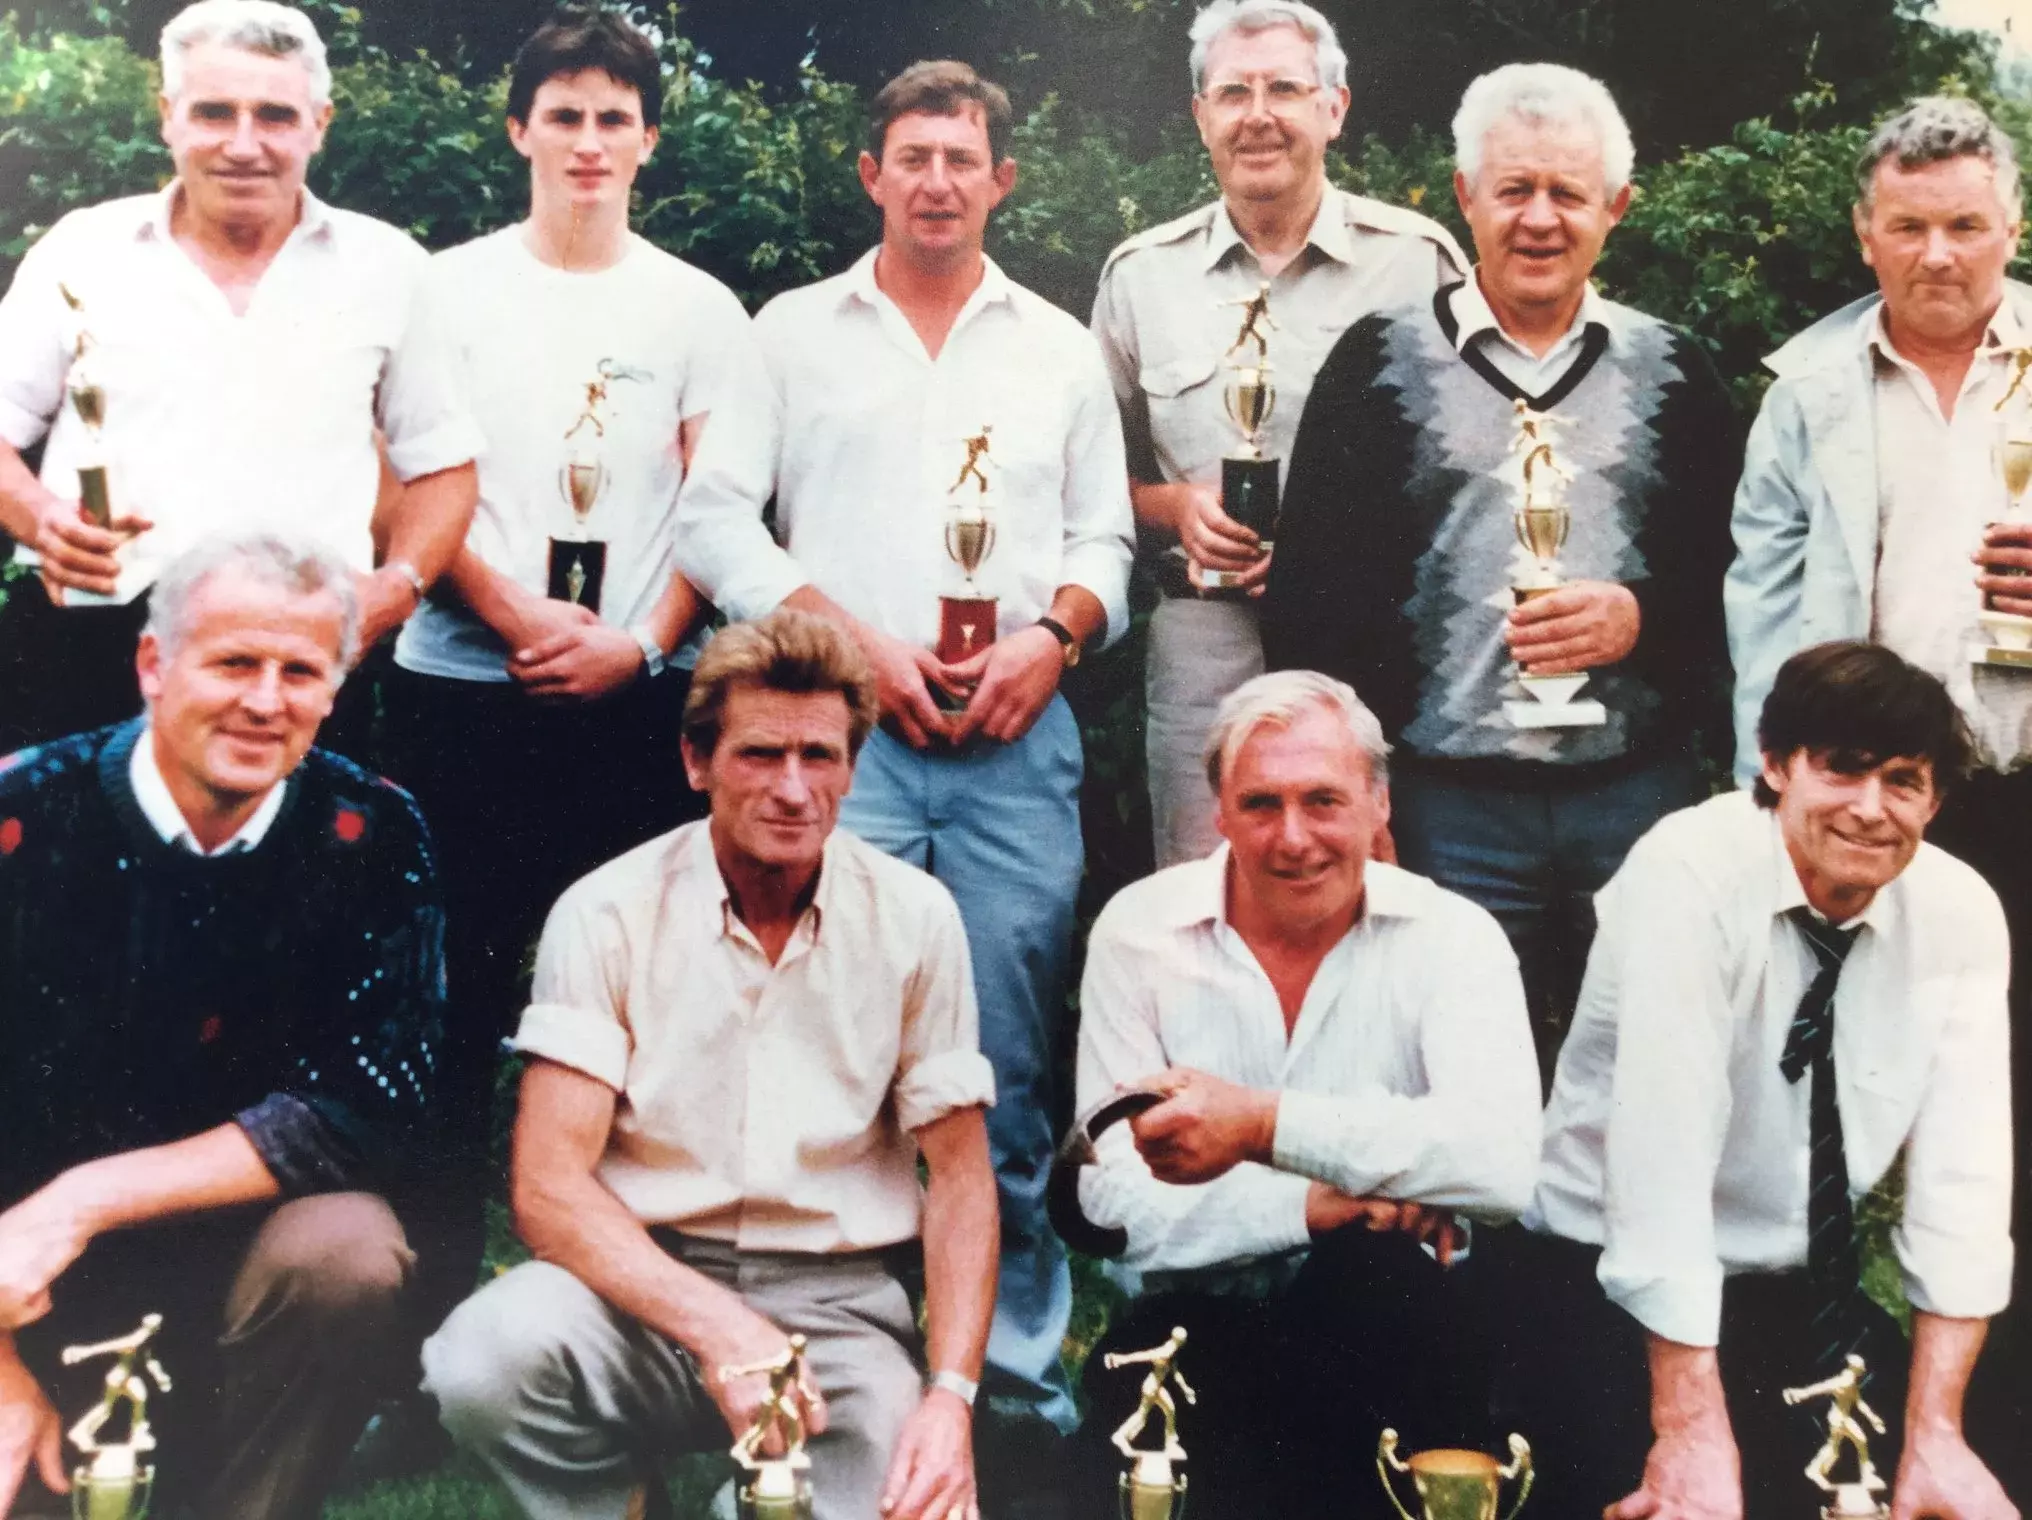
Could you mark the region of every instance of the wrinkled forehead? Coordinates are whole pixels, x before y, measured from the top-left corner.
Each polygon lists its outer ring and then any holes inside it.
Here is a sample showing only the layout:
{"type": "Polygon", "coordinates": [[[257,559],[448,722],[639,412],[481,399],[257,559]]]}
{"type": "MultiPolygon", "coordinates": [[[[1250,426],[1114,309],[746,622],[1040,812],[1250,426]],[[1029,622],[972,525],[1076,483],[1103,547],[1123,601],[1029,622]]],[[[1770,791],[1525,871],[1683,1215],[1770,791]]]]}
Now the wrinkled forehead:
{"type": "Polygon", "coordinates": [[[1215,37],[1206,49],[1205,86],[1264,77],[1291,77],[1319,83],[1317,46],[1295,22],[1282,21],[1252,31],[1235,26],[1215,37]]]}
{"type": "Polygon", "coordinates": [[[310,66],[304,53],[272,54],[220,41],[205,41],[195,44],[183,54],[175,94],[168,97],[175,104],[215,101],[284,104],[307,109],[313,104],[310,66]]]}
{"type": "Polygon", "coordinates": [[[985,108],[976,100],[962,100],[953,112],[911,111],[898,116],[887,125],[883,141],[883,158],[900,152],[967,149],[984,158],[990,154],[990,141],[985,108]]]}

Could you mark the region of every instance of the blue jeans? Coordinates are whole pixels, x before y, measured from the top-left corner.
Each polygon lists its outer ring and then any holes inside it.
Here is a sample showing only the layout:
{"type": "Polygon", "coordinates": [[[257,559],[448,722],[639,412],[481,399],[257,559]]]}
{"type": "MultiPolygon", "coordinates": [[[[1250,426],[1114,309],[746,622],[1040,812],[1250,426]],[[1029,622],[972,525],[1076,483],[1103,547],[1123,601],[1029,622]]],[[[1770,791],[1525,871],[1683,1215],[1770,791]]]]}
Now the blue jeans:
{"type": "Polygon", "coordinates": [[[1070,1274],[1063,1247],[1047,1223],[1043,1196],[1055,1145],[1053,1061],[1065,1012],[1070,943],[1083,857],[1078,801],[1083,765],[1079,728],[1063,697],[1055,697],[1028,733],[1014,744],[976,742],[960,750],[916,751],[878,729],[866,742],[840,815],[841,825],[887,853],[930,871],[956,898],[969,940],[980,1019],[981,1046],[994,1069],[998,1095],[986,1121],[1001,1203],[1000,1279],[983,1392],[1007,1413],[1018,1405],[1069,1433],[1077,1418],[1059,1357],[1071,1310],[1070,1274]]]}

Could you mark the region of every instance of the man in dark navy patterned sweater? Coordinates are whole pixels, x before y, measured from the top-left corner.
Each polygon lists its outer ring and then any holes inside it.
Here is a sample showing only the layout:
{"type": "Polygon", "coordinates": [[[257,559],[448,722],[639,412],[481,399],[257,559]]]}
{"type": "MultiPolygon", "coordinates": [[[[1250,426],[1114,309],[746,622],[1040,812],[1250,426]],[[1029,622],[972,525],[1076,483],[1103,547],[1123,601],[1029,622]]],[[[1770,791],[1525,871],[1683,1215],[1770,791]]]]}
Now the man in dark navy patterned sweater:
{"type": "Polygon", "coordinates": [[[127,1332],[149,1311],[165,1315],[159,1351],[177,1386],[149,1408],[161,1438],[159,1499],[185,1500],[202,1517],[311,1516],[385,1380],[413,1365],[401,1309],[413,1258],[388,1199],[424,1148],[442,1001],[442,917],[427,831],[405,793],[310,745],[351,656],[360,617],[351,571],[324,551],[263,535],[204,542],[159,580],[136,660],[148,712],[134,723],[71,737],[0,760],[0,1403],[0,1516],[63,1512],[62,1418],[95,1398],[103,1366],[60,1369],[59,1347],[127,1332]]]}
{"type": "Polygon", "coordinates": [[[1629,196],[1631,137],[1606,89],[1576,70],[1543,65],[1509,65],[1473,83],[1456,118],[1457,192],[1475,237],[1476,274],[1429,300],[1372,314],[1347,331],[1318,373],[1295,445],[1262,621],[1269,668],[1314,668],[1353,684],[1394,742],[1392,827],[1400,863],[1485,906],[1503,923],[1521,960],[1545,1073],[1570,1015],[1593,926],[1591,898],[1653,821],[1703,795],[1696,732],[1724,733],[1728,669],[1720,601],[1741,435],[1711,365],[1685,334],[1596,294],[1588,277],[1629,196]],[[1555,461],[1570,478],[1571,531],[1560,556],[1565,586],[1518,606],[1512,587],[1534,564],[1512,529],[1521,488],[1518,401],[1550,422],[1555,461]],[[1518,666],[1536,675],[1582,672],[1605,720],[1588,727],[1519,728],[1505,706],[1526,699],[1518,666]]]}

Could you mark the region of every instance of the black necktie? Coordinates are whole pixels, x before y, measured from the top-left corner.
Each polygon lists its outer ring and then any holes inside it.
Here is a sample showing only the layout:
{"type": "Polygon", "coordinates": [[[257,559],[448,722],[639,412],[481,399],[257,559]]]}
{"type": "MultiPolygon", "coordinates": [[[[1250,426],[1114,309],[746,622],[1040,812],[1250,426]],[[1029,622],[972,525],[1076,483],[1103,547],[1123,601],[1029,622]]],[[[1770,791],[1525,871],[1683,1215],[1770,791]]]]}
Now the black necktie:
{"type": "Polygon", "coordinates": [[[1834,998],[1841,970],[1861,928],[1839,930],[1802,907],[1789,914],[1815,955],[1818,970],[1797,1008],[1780,1064],[1784,1077],[1795,1084],[1810,1070],[1809,1246],[1807,1266],[1814,1307],[1812,1330],[1826,1369],[1838,1367],[1843,1357],[1858,1350],[1869,1333],[1870,1303],[1863,1291],[1836,1088],[1834,1050],[1834,998]]]}

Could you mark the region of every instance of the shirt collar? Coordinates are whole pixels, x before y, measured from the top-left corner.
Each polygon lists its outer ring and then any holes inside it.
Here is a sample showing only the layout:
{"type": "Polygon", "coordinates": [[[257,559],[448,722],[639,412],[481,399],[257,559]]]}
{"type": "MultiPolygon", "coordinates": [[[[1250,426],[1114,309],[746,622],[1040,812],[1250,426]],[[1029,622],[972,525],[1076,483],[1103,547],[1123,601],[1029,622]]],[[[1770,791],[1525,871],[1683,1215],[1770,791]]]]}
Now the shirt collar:
{"type": "MultiPolygon", "coordinates": [[[[1345,216],[1338,199],[1340,193],[1329,184],[1324,190],[1306,239],[1306,246],[1314,247],[1343,265],[1352,262],[1353,248],[1345,216]]],[[[1224,196],[1215,202],[1208,230],[1204,267],[1210,271],[1221,263],[1235,247],[1247,247],[1229,213],[1224,196]]]]}
{"type": "MultiPolygon", "coordinates": [[[[718,909],[722,938],[742,937],[752,939],[753,935],[735,911],[732,897],[712,845],[710,818],[695,824],[688,857],[681,862],[684,870],[697,874],[718,909]]],[[[811,923],[811,940],[815,944],[831,904],[834,878],[841,873],[832,868],[836,841],[829,835],[824,846],[817,885],[812,900],[800,922],[808,915],[811,923]]]]}
{"type": "MultiPolygon", "coordinates": [[[[1825,916],[1809,903],[1797,870],[1786,847],[1781,826],[1774,809],[1760,809],[1767,818],[1772,851],[1775,888],[1774,917],[1783,917],[1802,907],[1827,922],[1825,916]]],[[[1895,924],[1898,881],[1894,879],[1876,892],[1865,910],[1835,926],[1846,931],[1871,926],[1879,935],[1889,932],[1895,924]]]]}
{"type": "MultiPolygon", "coordinates": [[[[893,300],[881,290],[876,280],[875,270],[880,244],[865,252],[846,273],[842,304],[855,300],[871,307],[894,306],[893,300]]],[[[971,313],[992,302],[1008,302],[1013,300],[1014,284],[992,259],[983,254],[982,279],[963,306],[954,324],[955,330],[971,313]]]]}
{"type": "MultiPolygon", "coordinates": [[[[1483,333],[1493,333],[1497,339],[1525,352],[1503,329],[1480,286],[1478,276],[1471,272],[1466,280],[1454,288],[1450,300],[1456,322],[1455,347],[1457,352],[1465,353],[1470,342],[1483,333]]],[[[1589,326],[1600,326],[1613,333],[1608,304],[1600,295],[1593,282],[1589,281],[1584,291],[1582,301],[1568,330],[1547,353],[1547,357],[1560,346],[1576,340],[1589,326]]]]}
{"type": "Polygon", "coordinates": [[[246,823],[218,848],[207,851],[200,846],[162,776],[153,751],[152,729],[144,724],[129,760],[129,780],[139,809],[163,842],[192,854],[213,857],[252,851],[261,843],[281,809],[288,781],[273,786],[246,823]]]}
{"type": "MultiPolygon", "coordinates": [[[[1982,346],[1977,353],[1978,358],[1993,358],[2028,346],[2028,334],[2007,294],[1986,328],[1982,346]]],[[[1896,349],[1888,330],[1888,302],[1879,302],[1872,319],[1860,326],[1866,353],[1874,362],[1879,360],[1905,370],[1916,370],[1916,366],[1896,349]]]]}
{"type": "MultiPolygon", "coordinates": [[[[181,178],[173,178],[161,190],[144,201],[142,219],[136,230],[137,236],[146,236],[165,243],[171,240],[173,211],[182,189],[181,178]]],[[[297,229],[307,236],[328,239],[333,231],[332,210],[305,187],[301,193],[297,229]]]]}
{"type": "MultiPolygon", "coordinates": [[[[1231,846],[1224,841],[1209,855],[1160,874],[1163,890],[1153,913],[1162,927],[1184,929],[1207,925],[1226,927],[1225,897],[1231,846]]],[[[1421,909],[1413,875],[1386,863],[1371,860],[1364,873],[1364,902],[1361,923],[1373,917],[1416,917],[1421,909]]]]}

